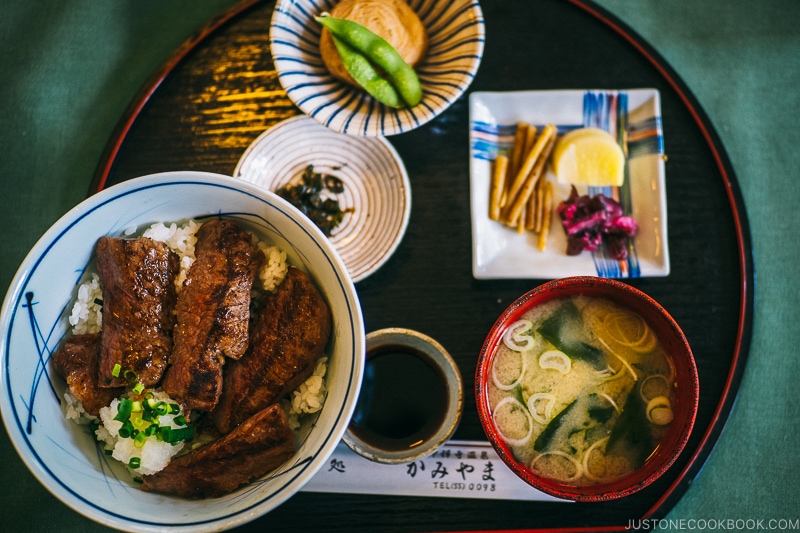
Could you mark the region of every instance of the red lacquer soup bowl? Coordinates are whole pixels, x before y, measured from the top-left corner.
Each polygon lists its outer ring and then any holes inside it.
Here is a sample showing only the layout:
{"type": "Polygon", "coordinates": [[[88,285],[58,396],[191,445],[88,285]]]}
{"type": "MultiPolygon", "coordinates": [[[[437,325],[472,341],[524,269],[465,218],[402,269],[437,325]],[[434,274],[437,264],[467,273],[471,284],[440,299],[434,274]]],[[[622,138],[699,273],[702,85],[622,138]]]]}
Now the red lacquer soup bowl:
{"type": "Polygon", "coordinates": [[[640,290],[614,279],[581,276],[558,279],[544,284],[521,296],[502,313],[488,333],[478,358],[475,389],[478,414],[487,437],[505,464],[524,481],[545,493],[565,499],[580,501],[603,501],[625,497],[650,485],[671,467],[684,448],[691,433],[698,409],[699,383],[696,365],[689,343],[678,324],[660,304],[640,290]]]}

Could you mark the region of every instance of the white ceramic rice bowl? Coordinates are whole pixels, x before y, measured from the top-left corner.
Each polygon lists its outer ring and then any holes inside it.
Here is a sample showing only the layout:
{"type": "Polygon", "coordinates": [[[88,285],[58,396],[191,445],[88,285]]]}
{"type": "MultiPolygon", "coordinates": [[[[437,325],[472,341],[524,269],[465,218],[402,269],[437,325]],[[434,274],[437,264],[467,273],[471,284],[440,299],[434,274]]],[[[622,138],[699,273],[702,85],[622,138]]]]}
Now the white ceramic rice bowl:
{"type": "Polygon", "coordinates": [[[364,326],[356,291],[344,265],[322,233],[306,218],[281,198],[249,183],[226,176],[190,171],[165,173],[130,180],[92,196],[67,213],[47,231],[24,260],[5,297],[0,318],[3,334],[0,340],[0,408],[10,438],[28,468],[49,491],[74,510],[109,527],[131,531],[216,531],[241,525],[273,509],[298,491],[326,461],[346,430],[356,402],[362,377],[365,346],[364,326]],[[290,263],[307,268],[331,307],[334,322],[332,347],[327,376],[328,396],[315,424],[307,423],[300,429],[295,456],[276,471],[219,499],[191,500],[141,491],[121,464],[105,455],[88,429],[65,419],[59,402],[67,385],[52,371],[49,358],[67,333],[69,308],[83,272],[91,263],[95,241],[103,235],[120,235],[128,227],[218,214],[234,217],[261,237],[269,239],[286,251],[290,263]]]}

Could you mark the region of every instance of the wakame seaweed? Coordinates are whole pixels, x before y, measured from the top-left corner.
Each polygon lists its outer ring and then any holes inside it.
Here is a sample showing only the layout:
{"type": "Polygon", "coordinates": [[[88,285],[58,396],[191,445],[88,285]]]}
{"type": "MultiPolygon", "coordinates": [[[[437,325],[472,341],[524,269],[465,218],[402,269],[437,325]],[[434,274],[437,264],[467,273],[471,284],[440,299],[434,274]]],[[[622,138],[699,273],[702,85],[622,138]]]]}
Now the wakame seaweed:
{"type": "Polygon", "coordinates": [[[646,407],[641,398],[637,387],[629,394],[622,411],[609,437],[606,447],[606,455],[615,455],[616,449],[620,450],[620,454],[627,455],[624,451],[626,448],[631,451],[631,455],[635,460],[634,468],[638,468],[643,464],[654,448],[654,444],[645,411],[646,407]]]}
{"type": "Polygon", "coordinates": [[[585,342],[583,331],[583,321],[580,311],[572,301],[567,301],[542,323],[537,330],[545,339],[558,349],[572,358],[584,361],[600,371],[607,367],[606,357],[603,351],[585,342]]]}
{"type": "Polygon", "coordinates": [[[546,451],[549,447],[555,435],[562,426],[565,419],[570,410],[577,404],[577,398],[569,404],[559,413],[552,419],[535,441],[534,446],[534,450],[538,452],[546,451]]]}
{"type": "Polygon", "coordinates": [[[566,443],[575,433],[587,432],[597,428],[604,428],[603,424],[610,420],[614,413],[614,407],[603,405],[596,393],[581,393],[559,413],[555,416],[545,428],[534,443],[534,450],[538,452],[548,451],[552,449],[554,443],[566,443]],[[571,425],[565,425],[567,419],[571,419],[571,425]]]}
{"type": "Polygon", "coordinates": [[[588,413],[590,418],[602,424],[606,422],[610,419],[614,412],[614,408],[611,406],[607,407],[596,406],[588,408],[588,413]]]}

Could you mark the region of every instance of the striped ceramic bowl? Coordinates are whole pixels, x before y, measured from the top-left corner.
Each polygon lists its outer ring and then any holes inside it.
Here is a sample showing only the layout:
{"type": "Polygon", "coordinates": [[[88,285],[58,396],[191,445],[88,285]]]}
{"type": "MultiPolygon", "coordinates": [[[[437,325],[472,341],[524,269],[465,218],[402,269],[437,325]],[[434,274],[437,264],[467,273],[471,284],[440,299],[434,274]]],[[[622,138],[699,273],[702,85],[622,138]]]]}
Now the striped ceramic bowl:
{"type": "Polygon", "coordinates": [[[384,106],[359,89],[340,82],[329,74],[321,58],[319,49],[320,27],[313,17],[325,11],[330,11],[338,0],[280,0],[275,9],[271,23],[271,50],[280,81],[290,98],[302,111],[334,131],[355,135],[386,136],[405,132],[427,123],[445,110],[465,92],[476,74],[483,53],[485,30],[483,16],[478,0],[409,0],[409,6],[418,13],[427,30],[430,44],[426,57],[416,70],[422,84],[423,96],[422,102],[413,108],[395,109],[384,106]]]}
{"type": "Polygon", "coordinates": [[[306,167],[311,164],[316,172],[337,177],[343,183],[344,191],[334,195],[342,208],[349,211],[330,235],[329,240],[345,264],[354,282],[361,281],[382,266],[394,252],[402,239],[409,221],[411,202],[410,182],[403,161],[386,138],[343,135],[322,126],[305,115],[299,115],[279,123],[260,135],[243,154],[234,171],[234,176],[273,192],[285,185],[298,183],[306,167]]]}

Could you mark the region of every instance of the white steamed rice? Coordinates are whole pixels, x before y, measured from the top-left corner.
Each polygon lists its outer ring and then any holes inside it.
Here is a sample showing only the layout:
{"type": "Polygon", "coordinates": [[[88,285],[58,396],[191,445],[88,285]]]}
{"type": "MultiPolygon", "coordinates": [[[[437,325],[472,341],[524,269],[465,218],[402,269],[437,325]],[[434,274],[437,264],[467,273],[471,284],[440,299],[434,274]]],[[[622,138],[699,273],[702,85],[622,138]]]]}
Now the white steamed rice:
{"type": "Polygon", "coordinates": [[[95,273],[90,273],[90,279],[84,282],[79,286],[75,302],[73,306],[71,314],[68,319],[74,334],[82,334],[95,333],[99,332],[102,326],[102,292],[99,281],[99,276],[95,273]]]}
{"type": "Polygon", "coordinates": [[[65,400],[62,406],[65,418],[79,425],[87,425],[98,421],[97,417],[86,412],[81,402],[73,395],[68,390],[63,395],[65,400]]]}
{"type": "Polygon", "coordinates": [[[176,287],[177,292],[180,292],[188,270],[194,261],[195,257],[194,253],[197,240],[196,233],[201,224],[193,220],[189,220],[186,224],[179,226],[175,223],[171,223],[168,227],[163,223],[156,223],[152,225],[143,233],[142,237],[148,237],[156,241],[164,243],[179,256],[180,271],[174,282],[176,287]]]}
{"type": "Polygon", "coordinates": [[[276,246],[268,245],[254,236],[254,239],[257,246],[264,254],[266,260],[259,272],[259,277],[263,290],[268,291],[274,291],[283,280],[287,274],[289,266],[287,260],[286,253],[276,246]]]}
{"type": "Polygon", "coordinates": [[[311,376],[304,381],[298,388],[293,391],[289,397],[281,402],[281,406],[287,414],[289,421],[289,425],[294,431],[300,428],[302,415],[316,413],[321,409],[324,402],[327,391],[324,379],[327,369],[327,357],[322,357],[318,361],[316,366],[311,376]]]}
{"type": "MultiPolygon", "coordinates": [[[[119,438],[118,433],[122,423],[113,419],[117,412],[119,400],[115,399],[111,404],[101,410],[99,419],[85,412],[81,403],[71,393],[65,392],[63,407],[65,418],[79,424],[101,423],[95,435],[113,457],[126,465],[134,456],[141,459],[140,468],[130,471],[136,476],[152,474],[164,468],[171,458],[183,449],[183,443],[176,445],[157,441],[155,437],[149,437],[143,448],[136,448],[131,438],[119,438]]],[[[323,357],[318,362],[312,374],[280,404],[287,414],[290,427],[294,430],[300,429],[302,416],[318,412],[322,408],[327,392],[324,379],[327,369],[327,358],[323,357]]],[[[144,231],[141,235],[166,244],[179,256],[180,271],[175,281],[176,289],[180,291],[187,272],[195,259],[196,233],[201,224],[192,219],[183,225],[156,223],[144,231]]],[[[102,291],[97,273],[90,272],[87,280],[80,284],[69,319],[73,334],[96,333],[102,329],[102,291]]],[[[253,242],[265,255],[266,260],[258,273],[259,289],[269,292],[274,291],[286,276],[289,266],[286,253],[276,246],[267,244],[253,235],[253,242]]],[[[164,415],[160,424],[177,427],[172,420],[176,415],[164,415]]],[[[165,392],[156,389],[157,399],[174,403],[165,392]]],[[[134,235],[139,230],[130,228],[124,232],[126,236],[134,235]]]]}

